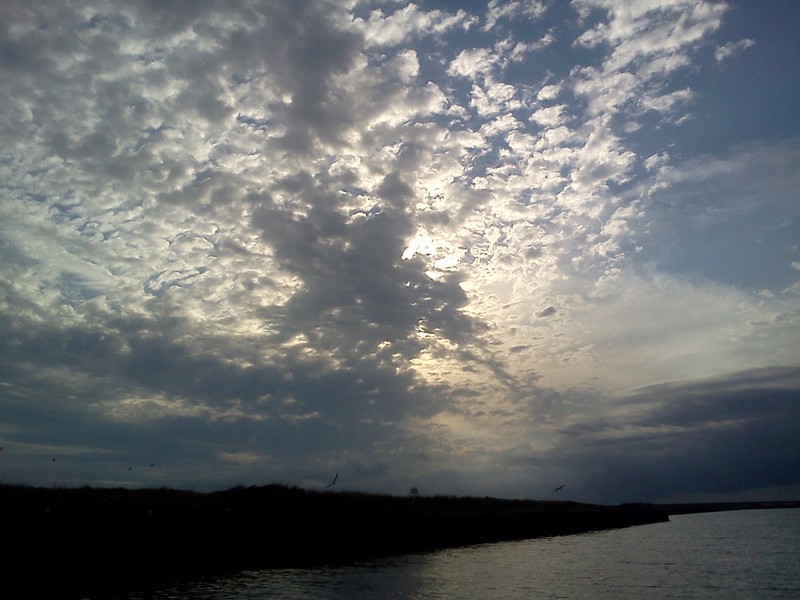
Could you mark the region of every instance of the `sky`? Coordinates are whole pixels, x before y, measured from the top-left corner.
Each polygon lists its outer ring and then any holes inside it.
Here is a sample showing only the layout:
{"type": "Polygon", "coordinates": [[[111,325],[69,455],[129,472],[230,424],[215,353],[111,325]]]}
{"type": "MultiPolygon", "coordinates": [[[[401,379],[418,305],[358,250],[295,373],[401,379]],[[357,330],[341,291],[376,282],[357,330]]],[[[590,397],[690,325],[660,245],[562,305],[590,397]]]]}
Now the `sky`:
{"type": "Polygon", "coordinates": [[[800,3],[699,0],[487,0],[456,3],[432,0],[70,1],[4,0],[0,10],[0,481],[40,486],[173,487],[202,491],[275,483],[321,490],[338,474],[334,490],[506,497],[597,502],[796,499],[800,491],[800,3]]]}

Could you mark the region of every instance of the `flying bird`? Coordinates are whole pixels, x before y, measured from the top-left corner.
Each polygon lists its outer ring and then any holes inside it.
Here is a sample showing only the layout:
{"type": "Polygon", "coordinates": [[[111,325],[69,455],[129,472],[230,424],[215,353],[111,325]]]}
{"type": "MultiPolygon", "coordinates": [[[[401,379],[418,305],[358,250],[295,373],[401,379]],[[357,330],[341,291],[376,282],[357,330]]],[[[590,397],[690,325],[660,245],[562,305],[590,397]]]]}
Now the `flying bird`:
{"type": "Polygon", "coordinates": [[[565,484],[562,484],[554,489],[555,492],[559,491],[565,487],[565,484]]]}
{"type": "Polygon", "coordinates": [[[326,489],[329,488],[335,484],[338,478],[338,472],[337,472],[334,477],[332,481],[326,486],[326,489]]]}

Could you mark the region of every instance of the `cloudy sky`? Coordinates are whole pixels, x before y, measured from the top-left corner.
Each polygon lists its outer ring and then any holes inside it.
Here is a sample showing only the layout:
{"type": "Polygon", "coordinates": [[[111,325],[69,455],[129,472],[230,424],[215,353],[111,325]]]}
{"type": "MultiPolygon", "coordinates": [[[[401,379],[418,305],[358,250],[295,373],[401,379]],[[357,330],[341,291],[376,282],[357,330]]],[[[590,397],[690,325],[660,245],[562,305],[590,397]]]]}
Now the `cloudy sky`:
{"type": "Polygon", "coordinates": [[[423,493],[603,501],[798,497],[800,481],[800,3],[699,0],[485,0],[458,3],[432,0],[77,1],[4,0],[0,12],[0,477],[6,483],[212,489],[277,482],[319,490],[338,472],[337,489],[405,494],[413,484],[423,493]]]}

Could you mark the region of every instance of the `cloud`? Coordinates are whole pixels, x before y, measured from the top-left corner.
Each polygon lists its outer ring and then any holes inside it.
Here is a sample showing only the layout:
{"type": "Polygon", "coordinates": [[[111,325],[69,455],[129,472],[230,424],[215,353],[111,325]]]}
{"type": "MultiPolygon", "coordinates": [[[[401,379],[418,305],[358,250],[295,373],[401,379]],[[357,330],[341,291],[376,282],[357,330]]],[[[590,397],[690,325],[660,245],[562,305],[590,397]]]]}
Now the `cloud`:
{"type": "Polygon", "coordinates": [[[722,16],[727,9],[725,3],[711,2],[693,2],[682,0],[660,3],[655,3],[645,0],[627,3],[623,6],[609,0],[579,0],[573,3],[579,12],[586,14],[596,10],[605,11],[609,17],[607,22],[602,22],[578,36],[577,43],[592,47],[606,45],[611,47],[608,68],[620,70],[635,61],[674,52],[684,46],[696,44],[706,35],[720,26],[722,16]]]}
{"type": "Polygon", "coordinates": [[[677,164],[663,163],[651,185],[645,216],[650,239],[644,250],[646,256],[673,270],[696,274],[734,285],[757,289],[784,290],[796,280],[792,271],[784,267],[796,256],[795,244],[796,222],[791,193],[799,178],[791,167],[798,158],[798,139],[789,139],[777,144],[751,143],[731,148],[728,152],[713,157],[702,156],[677,164]],[[662,211],[674,215],[667,218],[662,211]]]}
{"type": "Polygon", "coordinates": [[[714,56],[717,61],[721,62],[728,59],[733,56],[754,45],[756,41],[746,38],[735,42],[729,42],[717,47],[714,53],[714,56]]]}
{"type": "Polygon", "coordinates": [[[550,128],[556,127],[564,123],[565,105],[555,105],[537,110],[531,115],[531,119],[539,125],[550,128]]]}
{"type": "Polygon", "coordinates": [[[476,18],[470,16],[463,10],[459,10],[454,14],[436,10],[429,11],[421,10],[416,3],[410,3],[386,16],[381,9],[372,10],[367,20],[358,19],[354,22],[365,29],[367,46],[392,46],[408,40],[412,36],[434,35],[443,33],[457,27],[467,29],[476,23],[476,18]]]}
{"type": "Polygon", "coordinates": [[[502,20],[511,19],[522,16],[529,20],[540,20],[547,10],[546,4],[537,0],[490,0],[487,6],[486,22],[482,30],[487,31],[492,29],[502,20]]]}
{"type": "Polygon", "coordinates": [[[581,488],[613,498],[629,498],[636,492],[653,499],[686,498],[687,493],[717,494],[778,485],[797,485],[796,472],[800,451],[794,442],[797,433],[794,429],[798,375],[796,368],[741,372],[715,380],[644,388],[608,407],[604,415],[566,424],[558,429],[562,439],[559,463],[587,478],[577,483],[581,488]]]}
{"type": "MultiPolygon", "coordinates": [[[[489,2],[484,14],[438,10],[425,3],[350,2],[188,3],[171,8],[7,2],[2,5],[3,147],[0,151],[0,382],[5,479],[46,484],[181,485],[204,488],[267,480],[322,486],[336,470],[349,487],[404,492],[414,480],[425,492],[535,495],[568,472],[595,484],[600,499],[613,453],[593,467],[585,457],[615,435],[637,449],[636,430],[693,445],[708,423],[658,387],[630,394],[628,389],[669,381],[691,393],[693,377],[723,382],[725,373],[761,368],[783,382],[781,367],[797,364],[796,173],[796,136],[741,141],[741,146],[694,148],[682,122],[716,110],[697,78],[722,76],[705,68],[708,48],[725,48],[721,26],[728,13],[720,2],[616,3],[582,0],[559,13],[539,2],[489,2]],[[43,471],[38,461],[58,452],[58,471],[43,471]],[[137,474],[130,464],[160,465],[137,474]]],[[[635,487],[643,463],[624,462],[630,495],[668,493],[660,487],[635,487]]],[[[765,420],[788,414],[783,396],[765,407],[765,420]]],[[[778,484],[742,477],[715,490],[778,484]]],[[[725,410],[722,397],[700,385],[711,409],[725,410]]],[[[742,422],[759,434],[763,423],[748,413],[742,422]]],[[[715,453],[730,447],[720,432],[715,453]]]]}
{"type": "Polygon", "coordinates": [[[458,55],[451,63],[448,70],[451,75],[457,75],[467,77],[474,79],[490,74],[494,69],[497,63],[498,57],[492,55],[488,49],[484,48],[473,48],[475,49],[462,50],[458,55]]]}

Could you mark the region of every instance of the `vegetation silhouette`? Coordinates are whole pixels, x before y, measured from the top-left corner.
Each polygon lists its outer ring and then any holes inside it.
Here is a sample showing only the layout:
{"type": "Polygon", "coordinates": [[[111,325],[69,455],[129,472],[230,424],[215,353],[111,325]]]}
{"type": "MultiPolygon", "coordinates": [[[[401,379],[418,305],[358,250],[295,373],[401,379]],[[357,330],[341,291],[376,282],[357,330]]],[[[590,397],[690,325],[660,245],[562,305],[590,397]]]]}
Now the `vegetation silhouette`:
{"type": "Polygon", "coordinates": [[[35,519],[47,514],[49,519],[77,519],[155,517],[256,517],[309,514],[331,515],[431,513],[429,514],[520,512],[563,509],[596,508],[600,506],[567,501],[515,500],[497,498],[441,495],[405,497],[349,491],[318,491],[280,484],[257,486],[240,486],[217,492],[199,492],[169,488],[95,488],[87,486],[76,488],[40,488],[21,485],[0,484],[0,513],[6,517],[35,519]]]}
{"type": "Polygon", "coordinates": [[[107,593],[116,594],[163,580],[249,569],[346,563],[382,555],[428,551],[440,548],[552,535],[560,535],[665,521],[669,514],[748,508],[776,508],[799,503],[736,503],[721,505],[657,505],[636,503],[608,506],[549,500],[511,500],[488,497],[428,496],[395,496],[347,491],[317,491],[279,484],[233,488],[211,493],[166,488],[144,489],[110,488],[38,488],[21,485],[0,484],[0,526],[5,547],[12,550],[4,565],[9,590],[19,583],[31,595],[51,592],[65,598],[107,593]]]}

